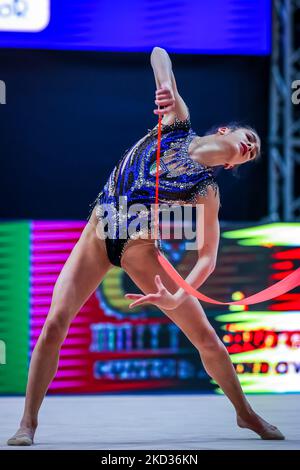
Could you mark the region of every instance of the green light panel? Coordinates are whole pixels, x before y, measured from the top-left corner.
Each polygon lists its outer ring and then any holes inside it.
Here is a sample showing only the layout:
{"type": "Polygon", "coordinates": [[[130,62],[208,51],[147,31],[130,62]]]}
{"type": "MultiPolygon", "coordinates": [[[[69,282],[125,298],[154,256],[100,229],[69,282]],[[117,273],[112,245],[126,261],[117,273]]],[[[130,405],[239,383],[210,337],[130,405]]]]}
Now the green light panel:
{"type": "Polygon", "coordinates": [[[30,252],[29,244],[30,238],[30,224],[27,222],[17,222],[15,223],[2,223],[0,226],[0,394],[23,394],[25,390],[26,386],[28,367],[29,341],[29,294],[30,252]]]}

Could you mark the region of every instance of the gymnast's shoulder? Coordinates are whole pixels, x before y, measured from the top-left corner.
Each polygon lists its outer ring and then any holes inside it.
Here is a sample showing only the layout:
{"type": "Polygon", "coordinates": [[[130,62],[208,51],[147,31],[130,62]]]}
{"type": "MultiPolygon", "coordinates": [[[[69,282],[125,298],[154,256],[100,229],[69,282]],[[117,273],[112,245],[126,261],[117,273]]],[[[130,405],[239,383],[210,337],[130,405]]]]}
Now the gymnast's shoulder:
{"type": "Polygon", "coordinates": [[[221,207],[220,196],[219,186],[213,182],[212,184],[208,184],[205,189],[205,192],[201,192],[195,196],[194,203],[195,206],[200,205],[204,205],[206,210],[207,208],[210,214],[218,214],[220,207],[221,207]]]}

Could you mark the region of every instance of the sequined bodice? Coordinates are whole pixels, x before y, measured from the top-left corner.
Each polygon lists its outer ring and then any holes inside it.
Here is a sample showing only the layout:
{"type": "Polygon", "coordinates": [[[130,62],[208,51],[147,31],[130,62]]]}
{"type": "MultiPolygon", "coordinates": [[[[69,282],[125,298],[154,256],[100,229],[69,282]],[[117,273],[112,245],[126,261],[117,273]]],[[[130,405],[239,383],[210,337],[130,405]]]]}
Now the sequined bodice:
{"type": "MultiPolygon", "coordinates": [[[[173,124],[162,124],[160,165],[159,172],[159,202],[183,204],[188,203],[193,203],[197,194],[206,193],[208,185],[213,185],[216,189],[216,183],[214,179],[212,168],[203,165],[193,160],[188,153],[189,146],[196,133],[192,130],[190,119],[181,121],[176,118],[173,124]]],[[[153,129],[149,129],[147,134],[128,149],[114,168],[100,195],[102,202],[114,202],[120,196],[127,196],[128,203],[141,203],[147,206],[155,202],[156,166],[158,124],[153,129]]]]}

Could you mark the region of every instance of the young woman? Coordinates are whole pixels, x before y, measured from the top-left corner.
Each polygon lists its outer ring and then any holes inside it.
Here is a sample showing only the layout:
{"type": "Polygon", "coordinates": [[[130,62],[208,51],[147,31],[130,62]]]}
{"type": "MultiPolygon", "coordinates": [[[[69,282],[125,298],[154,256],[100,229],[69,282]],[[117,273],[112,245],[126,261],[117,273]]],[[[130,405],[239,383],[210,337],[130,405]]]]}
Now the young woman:
{"type": "MultiPolygon", "coordinates": [[[[210,324],[199,301],[178,287],[163,270],[156,256],[160,247],[153,237],[146,238],[144,232],[123,238],[120,235],[120,212],[112,213],[110,219],[114,232],[103,238],[103,204],[112,204],[115,208],[120,209],[119,196],[127,196],[128,206],[134,203],[142,203],[148,209],[155,200],[155,164],[158,126],[155,126],[126,153],[113,170],[105,186],[98,196],[90,218],[61,272],[55,286],[50,310],[31,358],[24,413],[18,430],[14,436],[8,440],[8,445],[32,445],[38,422],[38,412],[49,385],[57,371],[60,348],[68,332],[70,324],[81,307],[101,282],[108,271],[114,266],[121,266],[144,294],[127,294],[127,298],[133,299],[132,307],[149,301],[160,308],[183,332],[197,349],[206,371],[220,386],[235,408],[238,426],[251,429],[264,439],[285,439],[280,431],[256,414],[244,394],[227,350],[210,324]]],[[[169,56],[165,50],[155,46],[150,56],[157,87],[154,113],[162,116],[161,157],[159,191],[159,202],[183,204],[204,204],[204,242],[198,251],[199,255],[197,263],[186,280],[197,289],[208,278],[216,263],[219,238],[219,190],[213,174],[214,167],[221,166],[228,169],[255,159],[260,152],[260,140],[256,132],[248,128],[221,127],[217,132],[204,136],[198,136],[192,129],[187,106],[178,92],[169,56]]],[[[129,215],[125,215],[126,223],[131,220],[129,215]]],[[[146,227],[147,236],[150,230],[149,223],[146,227]]]]}

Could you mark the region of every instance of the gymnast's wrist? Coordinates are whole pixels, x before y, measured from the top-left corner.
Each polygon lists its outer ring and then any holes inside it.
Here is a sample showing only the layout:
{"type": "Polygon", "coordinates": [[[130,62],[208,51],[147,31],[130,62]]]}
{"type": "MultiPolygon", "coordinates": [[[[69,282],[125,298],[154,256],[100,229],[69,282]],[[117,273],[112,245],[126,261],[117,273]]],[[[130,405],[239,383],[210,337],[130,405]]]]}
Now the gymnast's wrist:
{"type": "Polygon", "coordinates": [[[172,89],[172,83],[171,78],[170,80],[166,80],[162,81],[159,88],[163,88],[172,89]]]}
{"type": "Polygon", "coordinates": [[[177,307],[181,305],[187,298],[189,295],[184,289],[180,288],[175,292],[174,297],[176,301],[176,305],[177,307]]]}

